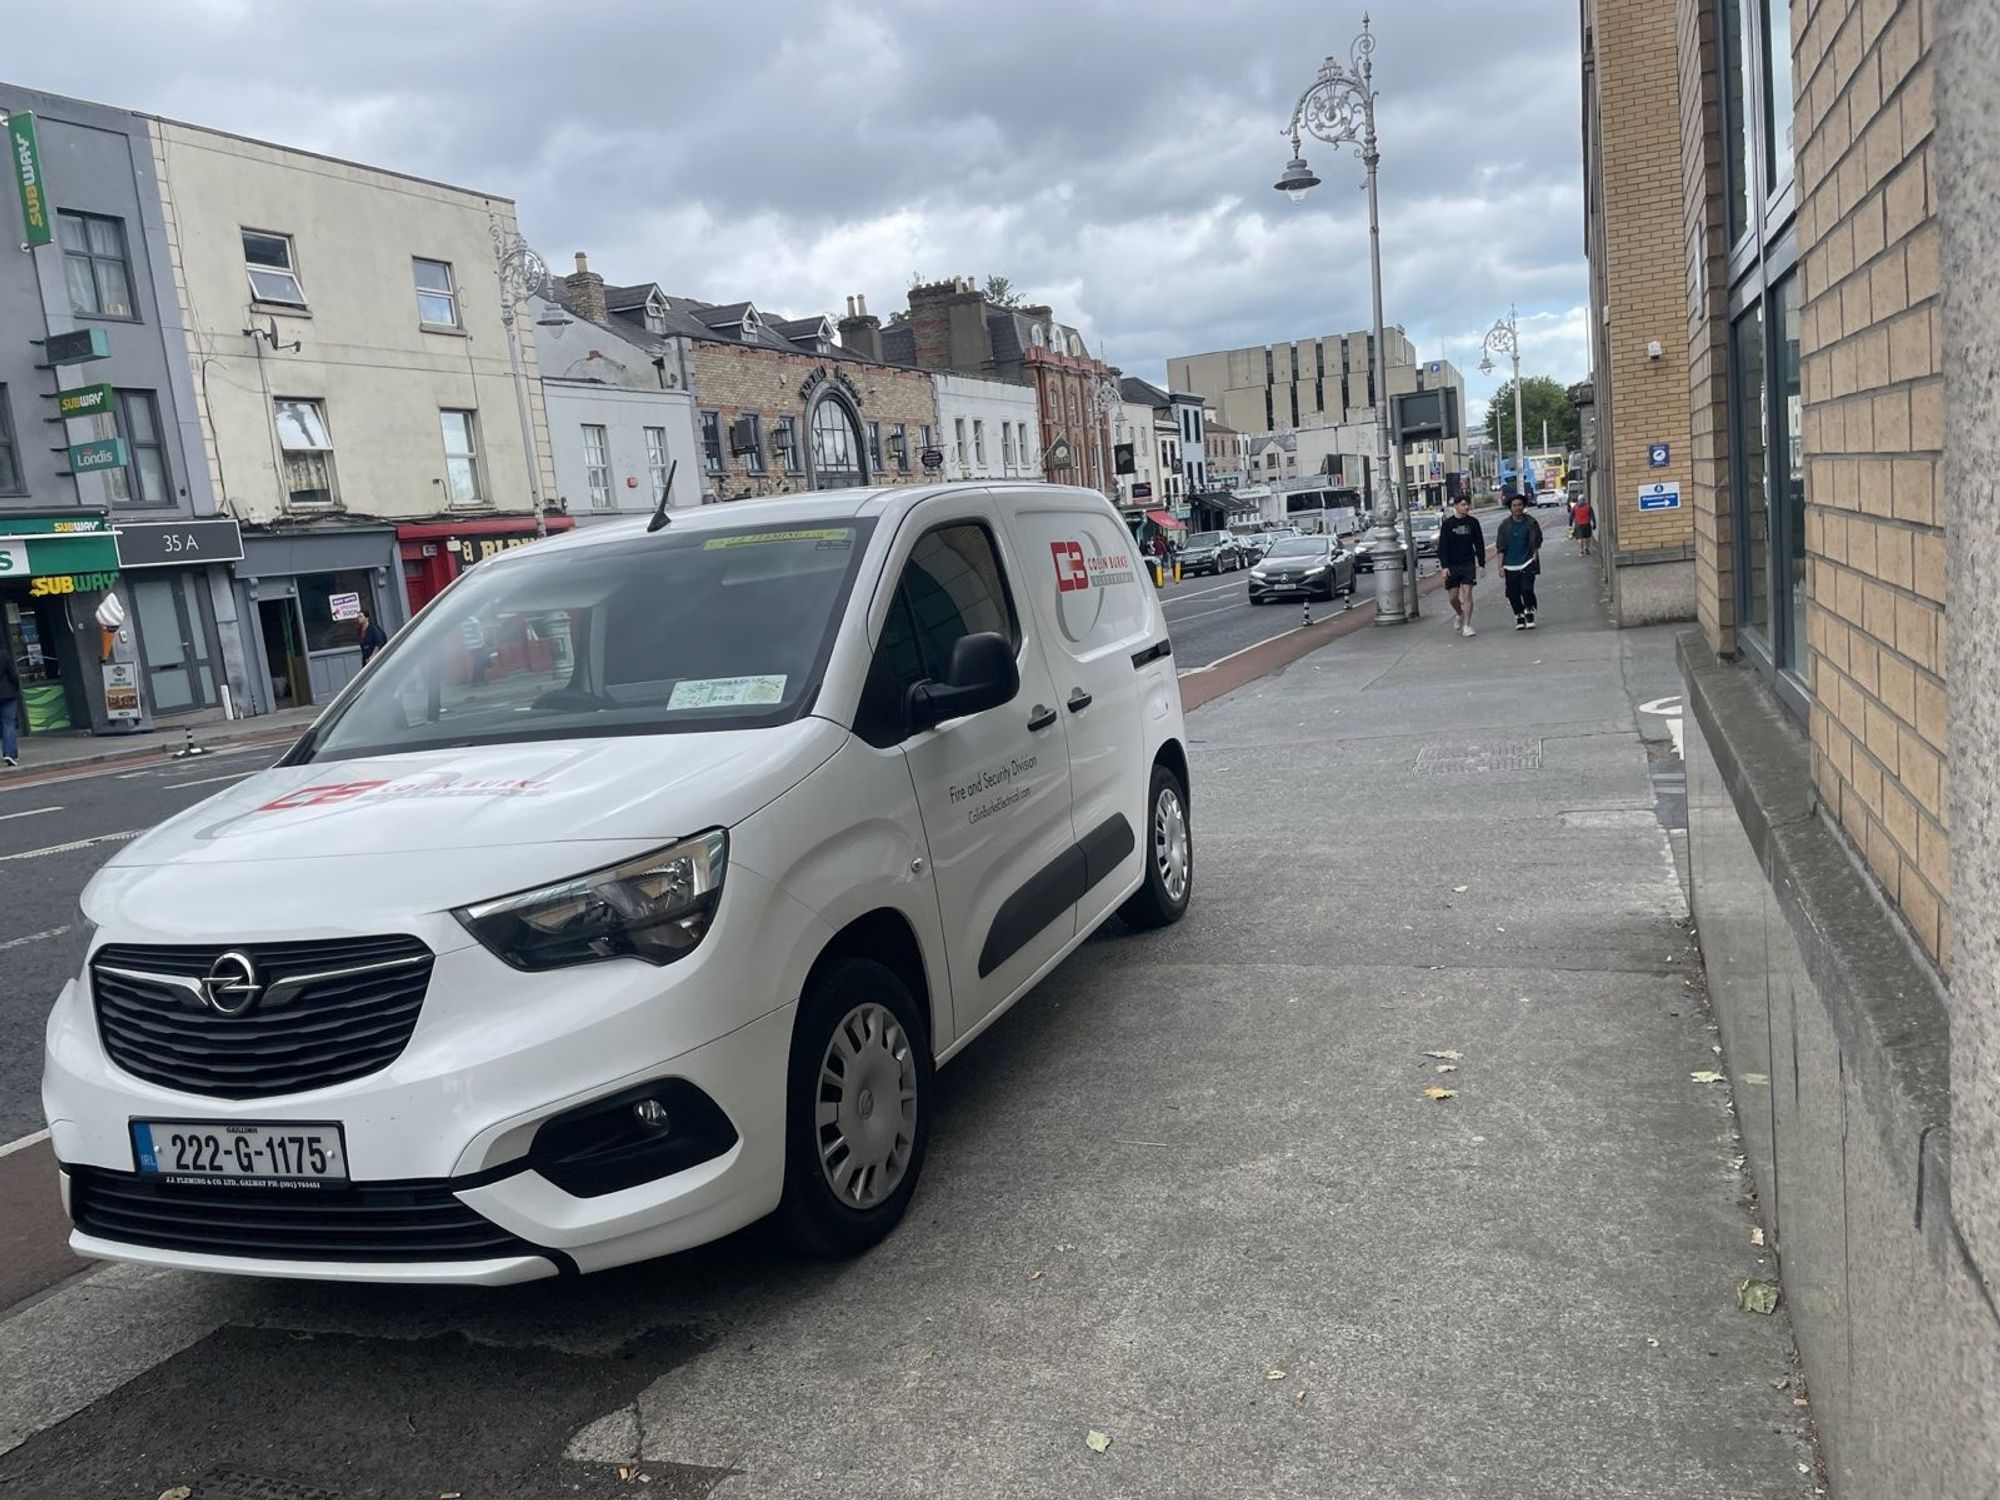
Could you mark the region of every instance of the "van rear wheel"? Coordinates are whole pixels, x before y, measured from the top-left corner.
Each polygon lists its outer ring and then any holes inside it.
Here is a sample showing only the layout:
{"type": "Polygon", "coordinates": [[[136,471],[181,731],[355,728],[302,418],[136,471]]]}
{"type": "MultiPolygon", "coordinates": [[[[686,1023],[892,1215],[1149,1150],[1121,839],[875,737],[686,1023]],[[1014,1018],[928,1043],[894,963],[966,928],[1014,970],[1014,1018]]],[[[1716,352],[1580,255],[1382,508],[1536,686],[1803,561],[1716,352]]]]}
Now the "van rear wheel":
{"type": "Polygon", "coordinates": [[[1193,872],[1192,841],[1186,790],[1178,776],[1165,764],[1155,764],[1150,780],[1145,827],[1145,879],[1141,887],[1120,909],[1120,917],[1134,929],[1149,930],[1173,924],[1184,916],[1191,897],[1193,872]]]}
{"type": "Polygon", "coordinates": [[[809,980],[794,1029],[789,1063],[785,1187],[777,1218],[781,1231],[794,1246],[817,1257],[838,1258],[858,1254],[884,1239],[900,1222],[916,1189],[926,1151],[933,1065],[914,998],[899,977],[883,965],[860,959],[840,959],[809,980]]]}

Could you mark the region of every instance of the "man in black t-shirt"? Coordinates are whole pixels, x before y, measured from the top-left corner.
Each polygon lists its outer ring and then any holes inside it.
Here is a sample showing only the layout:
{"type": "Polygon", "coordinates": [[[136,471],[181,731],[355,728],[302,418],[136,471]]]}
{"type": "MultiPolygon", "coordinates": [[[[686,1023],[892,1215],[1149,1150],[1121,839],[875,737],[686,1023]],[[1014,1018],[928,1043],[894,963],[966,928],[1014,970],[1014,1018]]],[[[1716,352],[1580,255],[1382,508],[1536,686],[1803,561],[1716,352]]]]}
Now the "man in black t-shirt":
{"type": "Polygon", "coordinates": [[[1455,627],[1462,636],[1470,637],[1475,634],[1472,624],[1475,586],[1479,578],[1484,575],[1487,557],[1483,526],[1470,515],[1470,496],[1460,495],[1453,501],[1453,514],[1440,523],[1437,556],[1445,576],[1448,594],[1456,619],[1455,627]]]}

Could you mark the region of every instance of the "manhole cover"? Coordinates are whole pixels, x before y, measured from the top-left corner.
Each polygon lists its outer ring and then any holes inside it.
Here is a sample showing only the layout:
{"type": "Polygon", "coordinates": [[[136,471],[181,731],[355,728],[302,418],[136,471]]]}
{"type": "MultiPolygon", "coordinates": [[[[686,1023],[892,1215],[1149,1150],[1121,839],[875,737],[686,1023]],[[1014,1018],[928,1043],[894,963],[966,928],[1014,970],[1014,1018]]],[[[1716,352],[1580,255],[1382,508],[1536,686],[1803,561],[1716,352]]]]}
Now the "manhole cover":
{"type": "Polygon", "coordinates": [[[192,1500],[342,1500],[339,1491],[292,1477],[262,1474],[227,1467],[213,1470],[199,1480],[193,1491],[192,1500]]]}
{"type": "Polygon", "coordinates": [[[1471,775],[1509,771],[1540,770],[1542,758],[1542,746],[1539,740],[1524,741],[1496,741],[1478,744],[1430,744],[1422,747],[1414,764],[1419,775],[1471,775]]]}

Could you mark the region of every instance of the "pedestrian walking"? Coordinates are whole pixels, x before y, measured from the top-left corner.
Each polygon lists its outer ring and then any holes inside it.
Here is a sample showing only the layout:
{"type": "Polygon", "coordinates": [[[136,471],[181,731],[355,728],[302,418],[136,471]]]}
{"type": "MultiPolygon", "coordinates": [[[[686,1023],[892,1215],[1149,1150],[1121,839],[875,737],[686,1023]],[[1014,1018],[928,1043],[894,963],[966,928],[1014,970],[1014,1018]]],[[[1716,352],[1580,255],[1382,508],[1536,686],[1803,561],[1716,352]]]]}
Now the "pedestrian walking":
{"type": "Polygon", "coordinates": [[[358,641],[364,666],[371,660],[373,655],[386,644],[387,637],[380,627],[373,622],[364,609],[357,616],[358,641]]]}
{"type": "Polygon", "coordinates": [[[17,666],[9,650],[0,649],[0,758],[9,769],[18,766],[18,721],[22,689],[17,666]]]}
{"type": "Polygon", "coordinates": [[[1592,538],[1594,527],[1594,516],[1592,508],[1587,498],[1579,497],[1572,513],[1572,528],[1579,545],[1579,554],[1589,556],[1592,550],[1592,538]]]}
{"type": "Polygon", "coordinates": [[[1525,498],[1516,495],[1510,503],[1510,512],[1496,530],[1495,548],[1502,566],[1508,600],[1514,612],[1517,631],[1536,628],[1537,602],[1535,584],[1543,538],[1539,521],[1527,513],[1525,498]]]}
{"type": "Polygon", "coordinates": [[[1453,514],[1440,523],[1437,550],[1438,564],[1445,575],[1448,596],[1456,618],[1456,629],[1461,636],[1470,637],[1476,633],[1473,627],[1474,592],[1479,578],[1485,573],[1487,554],[1483,526],[1470,514],[1471,496],[1462,494],[1453,501],[1453,514]]]}

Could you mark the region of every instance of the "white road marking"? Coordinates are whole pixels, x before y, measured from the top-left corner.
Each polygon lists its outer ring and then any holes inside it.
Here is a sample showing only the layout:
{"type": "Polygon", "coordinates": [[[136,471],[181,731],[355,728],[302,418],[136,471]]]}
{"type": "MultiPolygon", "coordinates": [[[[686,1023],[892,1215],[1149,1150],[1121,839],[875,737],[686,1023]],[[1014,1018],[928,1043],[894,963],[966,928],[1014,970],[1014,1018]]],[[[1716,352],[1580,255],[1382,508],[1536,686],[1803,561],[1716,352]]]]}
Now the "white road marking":
{"type": "Polygon", "coordinates": [[[1639,706],[1639,713],[1666,718],[1676,757],[1684,760],[1684,704],[1679,694],[1653,700],[1639,706]]]}
{"type": "Polygon", "coordinates": [[[1248,586],[1244,580],[1233,580],[1209,587],[1173,596],[1162,601],[1164,608],[1171,608],[1176,604],[1188,602],[1217,593],[1248,586]]]}
{"type": "MultiPolygon", "coordinates": [[[[0,794],[15,790],[37,790],[72,781],[102,778],[131,779],[157,773],[180,774],[193,767],[185,764],[175,764],[169,755],[162,753],[159,760],[134,770],[130,759],[93,765],[65,774],[43,777],[27,785],[12,787],[0,783],[0,794]]],[[[258,743],[211,751],[202,757],[204,763],[247,755],[280,753],[297,735],[281,738],[276,736],[258,743]]]]}
{"type": "Polygon", "coordinates": [[[0,862],[29,859],[80,850],[104,843],[134,839],[147,830],[139,829],[100,835],[6,855],[0,855],[0,862]]]}
{"type": "Polygon", "coordinates": [[[48,1140],[50,1133],[46,1128],[0,1146],[0,1159],[16,1152],[27,1149],[48,1140]]]}
{"type": "Polygon", "coordinates": [[[67,924],[0,942],[0,952],[66,934],[72,929],[67,924]]]}
{"type": "Polygon", "coordinates": [[[5,814],[0,814],[0,821],[49,813],[65,810],[60,804],[5,814]]]}
{"type": "Polygon", "coordinates": [[[262,768],[255,768],[249,771],[201,779],[167,784],[165,789],[177,789],[200,786],[242,779],[257,774],[262,768]]]}

